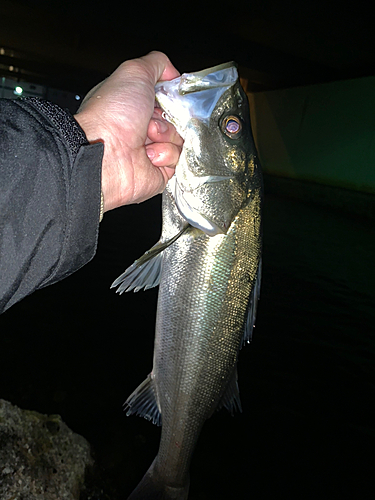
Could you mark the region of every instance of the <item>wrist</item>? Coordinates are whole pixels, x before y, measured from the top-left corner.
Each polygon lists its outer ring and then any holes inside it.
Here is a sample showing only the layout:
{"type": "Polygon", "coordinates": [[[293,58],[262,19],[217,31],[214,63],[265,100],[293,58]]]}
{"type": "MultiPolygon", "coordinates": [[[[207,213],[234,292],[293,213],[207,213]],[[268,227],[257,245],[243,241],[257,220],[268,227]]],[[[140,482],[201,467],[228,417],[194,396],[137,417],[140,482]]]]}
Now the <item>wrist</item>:
{"type": "Polygon", "coordinates": [[[83,111],[74,116],[84,132],[89,143],[93,144],[98,142],[102,142],[104,146],[104,151],[102,163],[101,178],[101,192],[102,198],[101,215],[107,211],[118,207],[123,204],[123,198],[120,194],[120,186],[126,181],[115,174],[123,171],[119,164],[121,160],[116,152],[118,152],[121,146],[118,142],[116,133],[111,133],[109,129],[108,124],[104,126],[97,122],[96,117],[92,117],[90,113],[83,111]]]}

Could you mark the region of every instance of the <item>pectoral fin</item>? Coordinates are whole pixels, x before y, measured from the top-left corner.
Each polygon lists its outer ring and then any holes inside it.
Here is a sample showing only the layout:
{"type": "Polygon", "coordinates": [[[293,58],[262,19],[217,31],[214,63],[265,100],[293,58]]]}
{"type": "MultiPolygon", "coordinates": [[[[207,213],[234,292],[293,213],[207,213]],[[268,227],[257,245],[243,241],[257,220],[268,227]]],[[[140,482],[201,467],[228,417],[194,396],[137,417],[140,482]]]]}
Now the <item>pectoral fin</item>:
{"type": "Polygon", "coordinates": [[[125,291],[128,292],[132,290],[136,292],[144,288],[145,290],[159,285],[160,280],[162,257],[163,257],[162,252],[173,243],[186,231],[189,226],[187,224],[178,234],[169,240],[163,243],[159,242],[155,245],[136,261],[120,276],[115,280],[111,286],[113,288],[120,285],[116,292],[121,294],[125,291]]]}

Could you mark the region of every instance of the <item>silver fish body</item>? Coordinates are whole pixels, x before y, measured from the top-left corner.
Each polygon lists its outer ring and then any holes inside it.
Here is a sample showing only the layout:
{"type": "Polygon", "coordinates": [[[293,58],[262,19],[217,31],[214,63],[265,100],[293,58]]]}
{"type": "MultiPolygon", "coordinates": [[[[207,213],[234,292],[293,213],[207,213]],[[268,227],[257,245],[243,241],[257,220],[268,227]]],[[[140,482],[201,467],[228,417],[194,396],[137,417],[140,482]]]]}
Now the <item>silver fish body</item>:
{"type": "MultiPolygon", "coordinates": [[[[241,408],[237,382],[237,361],[240,348],[244,342],[250,340],[255,317],[260,285],[262,180],[251,131],[247,100],[236,76],[233,81],[216,99],[205,121],[189,115],[182,126],[174,114],[175,124],[185,140],[175,180],[169,183],[163,195],[163,227],[161,239],[153,248],[131,266],[113,285],[121,284],[119,291],[152,287],[160,283],[158,299],[153,368],[148,378],[126,401],[128,414],[136,413],[163,425],[158,455],[130,499],[186,499],[188,495],[190,461],[202,426],[215,410],[224,406],[232,412],[241,408]],[[227,130],[228,116],[234,121],[227,130]]],[[[222,70],[223,66],[192,75],[190,83],[194,93],[206,91],[206,82],[200,87],[200,79],[222,70]]],[[[171,110],[165,102],[166,115],[172,118],[171,110]]]]}

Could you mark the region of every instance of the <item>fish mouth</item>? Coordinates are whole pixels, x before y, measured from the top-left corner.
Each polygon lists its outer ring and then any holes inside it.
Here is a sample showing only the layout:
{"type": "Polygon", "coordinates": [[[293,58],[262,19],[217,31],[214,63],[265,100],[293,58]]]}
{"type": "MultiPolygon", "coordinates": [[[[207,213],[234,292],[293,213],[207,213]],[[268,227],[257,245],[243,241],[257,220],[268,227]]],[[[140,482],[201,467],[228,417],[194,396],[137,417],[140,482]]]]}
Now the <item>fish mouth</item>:
{"type": "MultiPolygon", "coordinates": [[[[194,195],[189,191],[184,190],[180,185],[176,179],[172,178],[170,182],[174,179],[175,187],[171,186],[177,207],[180,213],[189,224],[201,230],[209,236],[215,236],[219,234],[226,234],[230,224],[225,222],[220,226],[199,212],[193,205],[194,199],[194,195]]],[[[201,185],[207,182],[219,182],[228,178],[229,177],[213,176],[208,176],[206,177],[202,177],[198,185],[201,185]]]]}
{"type": "Polygon", "coordinates": [[[164,81],[158,82],[155,86],[155,96],[156,100],[165,113],[164,117],[175,126],[179,134],[184,138],[185,130],[191,119],[195,118],[208,125],[213,110],[216,104],[225,91],[236,83],[238,79],[238,72],[235,62],[230,62],[199,72],[182,74],[181,76],[169,81],[164,81]]]}

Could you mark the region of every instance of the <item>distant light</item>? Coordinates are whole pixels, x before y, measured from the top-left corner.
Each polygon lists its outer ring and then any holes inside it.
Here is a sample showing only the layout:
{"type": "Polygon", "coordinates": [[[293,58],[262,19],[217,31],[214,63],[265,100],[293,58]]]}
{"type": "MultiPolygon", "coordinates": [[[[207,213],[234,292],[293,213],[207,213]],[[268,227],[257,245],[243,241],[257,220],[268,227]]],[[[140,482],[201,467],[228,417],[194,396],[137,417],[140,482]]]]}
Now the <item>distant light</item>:
{"type": "Polygon", "coordinates": [[[0,55],[4,55],[5,53],[5,49],[4,48],[0,48],[0,55]]]}
{"type": "Polygon", "coordinates": [[[14,66],[10,65],[9,67],[9,71],[13,71],[14,70],[14,66]]]}
{"type": "Polygon", "coordinates": [[[14,94],[17,95],[22,95],[23,91],[23,88],[19,86],[16,86],[14,90],[14,94]]]}
{"type": "Polygon", "coordinates": [[[75,99],[78,101],[82,98],[77,94],[76,96],[75,94],[75,99]]]}

